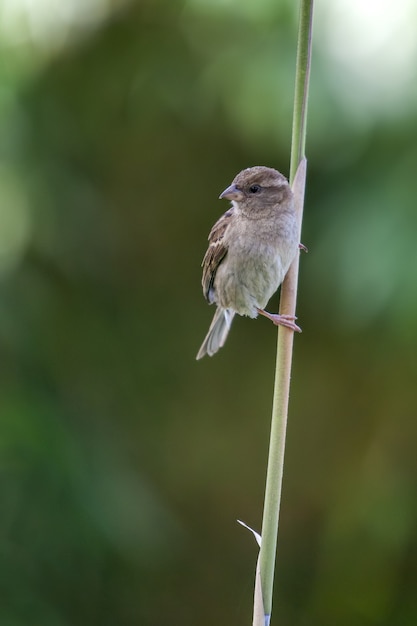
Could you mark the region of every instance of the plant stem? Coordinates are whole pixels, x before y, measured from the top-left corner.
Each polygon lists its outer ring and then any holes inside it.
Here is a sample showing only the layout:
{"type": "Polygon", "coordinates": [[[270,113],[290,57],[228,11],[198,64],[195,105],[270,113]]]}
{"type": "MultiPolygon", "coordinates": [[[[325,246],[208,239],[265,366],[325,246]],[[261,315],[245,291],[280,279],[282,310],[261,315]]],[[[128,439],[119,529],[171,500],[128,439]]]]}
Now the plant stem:
{"type": "MultiPolygon", "coordinates": [[[[263,621],[260,621],[260,614],[254,612],[254,626],[266,626],[269,622],[272,609],[272,598],[282,481],[283,471],[293,345],[293,331],[280,326],[278,330],[278,340],[270,441],[262,530],[262,542],[259,559],[259,583],[262,591],[263,621]]],[[[298,39],[293,120],[290,174],[290,182],[293,187],[299,220],[299,232],[301,227],[304,197],[306,167],[305,152],[307,108],[311,55],[313,0],[301,0],[298,39]]],[[[282,285],[280,303],[280,313],[294,315],[296,303],[298,276],[299,255],[297,255],[282,285]]]]}
{"type": "Polygon", "coordinates": [[[293,183],[298,166],[305,155],[306,132],[307,120],[308,97],[311,63],[312,37],[313,5],[313,0],[301,0],[298,38],[295,85],[293,119],[290,170],[290,184],[293,183]]]}

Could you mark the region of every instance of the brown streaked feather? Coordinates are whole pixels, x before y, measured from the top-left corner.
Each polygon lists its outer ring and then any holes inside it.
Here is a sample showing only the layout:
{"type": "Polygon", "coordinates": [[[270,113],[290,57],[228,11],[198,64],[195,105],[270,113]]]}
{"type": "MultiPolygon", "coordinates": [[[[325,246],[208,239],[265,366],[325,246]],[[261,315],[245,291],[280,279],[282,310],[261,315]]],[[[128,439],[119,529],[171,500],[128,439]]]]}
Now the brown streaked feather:
{"type": "Polygon", "coordinates": [[[224,244],[224,235],[234,215],[234,208],[232,207],[224,213],[214,225],[211,230],[208,237],[209,245],[202,262],[203,272],[202,279],[203,293],[208,302],[211,302],[210,298],[210,294],[218,267],[227,253],[227,248],[224,244]]]}

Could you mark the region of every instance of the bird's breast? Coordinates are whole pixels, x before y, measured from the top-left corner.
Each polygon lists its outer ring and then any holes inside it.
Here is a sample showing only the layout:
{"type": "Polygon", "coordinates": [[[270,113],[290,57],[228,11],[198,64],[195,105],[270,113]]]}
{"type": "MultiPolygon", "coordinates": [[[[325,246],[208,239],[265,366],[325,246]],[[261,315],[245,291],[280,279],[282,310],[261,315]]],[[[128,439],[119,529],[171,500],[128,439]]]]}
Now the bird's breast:
{"type": "Polygon", "coordinates": [[[255,317],[257,313],[257,308],[264,308],[283,280],[291,262],[295,255],[298,246],[296,233],[289,235],[288,228],[285,233],[279,225],[252,220],[247,223],[240,222],[239,227],[233,232],[228,231],[228,253],[218,269],[214,285],[218,302],[225,308],[231,308],[240,314],[255,317]]]}

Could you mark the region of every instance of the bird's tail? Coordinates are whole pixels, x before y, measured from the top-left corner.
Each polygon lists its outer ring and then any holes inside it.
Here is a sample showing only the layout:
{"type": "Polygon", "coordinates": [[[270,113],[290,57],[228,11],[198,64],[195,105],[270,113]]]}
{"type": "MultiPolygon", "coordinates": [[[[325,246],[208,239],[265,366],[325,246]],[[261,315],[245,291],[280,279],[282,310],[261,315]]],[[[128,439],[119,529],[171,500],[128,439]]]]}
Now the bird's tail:
{"type": "Polygon", "coordinates": [[[218,306],[206,336],[196,358],[198,360],[207,355],[211,356],[217,352],[224,344],[228,335],[235,312],[230,309],[223,309],[218,306]]]}

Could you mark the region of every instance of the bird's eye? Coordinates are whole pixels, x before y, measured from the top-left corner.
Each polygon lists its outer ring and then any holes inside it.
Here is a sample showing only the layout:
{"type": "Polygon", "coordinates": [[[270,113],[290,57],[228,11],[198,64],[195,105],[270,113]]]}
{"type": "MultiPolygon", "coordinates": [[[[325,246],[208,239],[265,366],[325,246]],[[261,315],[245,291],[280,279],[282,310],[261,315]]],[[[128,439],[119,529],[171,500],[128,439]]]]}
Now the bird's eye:
{"type": "Polygon", "coordinates": [[[249,189],[250,193],[254,194],[259,192],[261,188],[259,185],[253,185],[249,187],[249,189]]]}

